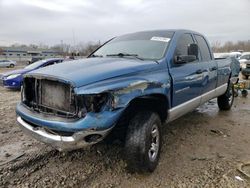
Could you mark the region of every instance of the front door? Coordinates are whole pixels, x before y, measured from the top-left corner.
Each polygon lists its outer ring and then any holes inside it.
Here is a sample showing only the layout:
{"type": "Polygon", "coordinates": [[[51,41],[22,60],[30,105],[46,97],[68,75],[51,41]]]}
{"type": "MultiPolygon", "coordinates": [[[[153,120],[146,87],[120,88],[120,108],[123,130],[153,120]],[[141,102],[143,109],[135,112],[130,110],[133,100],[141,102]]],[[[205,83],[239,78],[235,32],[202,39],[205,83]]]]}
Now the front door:
{"type": "MultiPolygon", "coordinates": [[[[170,74],[172,77],[173,83],[172,104],[172,108],[180,105],[184,105],[185,102],[190,104],[191,105],[187,104],[187,107],[190,106],[190,108],[194,108],[200,105],[200,100],[199,96],[201,95],[202,86],[204,71],[202,66],[199,60],[195,60],[195,61],[187,63],[180,64],[176,64],[173,62],[172,66],[170,69],[170,74]]],[[[183,34],[178,40],[175,52],[174,57],[182,55],[188,55],[188,46],[193,43],[195,43],[191,34],[183,34]]]]}

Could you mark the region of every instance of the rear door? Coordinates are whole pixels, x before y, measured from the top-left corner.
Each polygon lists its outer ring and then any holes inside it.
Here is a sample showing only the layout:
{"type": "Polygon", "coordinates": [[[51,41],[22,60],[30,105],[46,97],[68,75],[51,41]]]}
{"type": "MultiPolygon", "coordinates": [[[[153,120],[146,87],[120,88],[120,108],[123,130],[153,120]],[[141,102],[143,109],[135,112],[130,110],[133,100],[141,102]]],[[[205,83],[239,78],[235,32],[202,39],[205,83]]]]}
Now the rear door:
{"type": "MultiPolygon", "coordinates": [[[[188,101],[192,102],[192,106],[198,106],[200,103],[200,98],[197,98],[200,96],[202,88],[203,74],[202,66],[199,62],[199,60],[195,60],[195,61],[187,63],[181,64],[175,64],[173,61],[171,69],[169,70],[173,80],[172,107],[175,107],[188,101]]],[[[188,46],[193,43],[195,43],[193,38],[191,34],[187,33],[181,35],[178,40],[173,59],[177,56],[184,55],[188,55],[188,46]]]]}
{"type": "Polygon", "coordinates": [[[218,66],[217,68],[217,63],[214,59],[213,61],[212,55],[210,51],[210,47],[209,47],[207,42],[204,37],[200,35],[194,34],[194,36],[199,48],[199,50],[201,57],[200,63],[203,71],[203,77],[201,94],[205,94],[215,89],[216,88],[217,80],[217,72],[218,66]]]}

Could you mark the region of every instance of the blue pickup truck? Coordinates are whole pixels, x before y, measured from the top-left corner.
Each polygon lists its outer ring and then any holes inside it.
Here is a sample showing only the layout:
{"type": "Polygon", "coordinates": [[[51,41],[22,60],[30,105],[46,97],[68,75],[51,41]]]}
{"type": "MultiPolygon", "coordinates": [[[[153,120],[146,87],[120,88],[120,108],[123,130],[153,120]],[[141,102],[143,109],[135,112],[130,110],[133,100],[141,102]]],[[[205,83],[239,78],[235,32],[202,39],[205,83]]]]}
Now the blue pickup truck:
{"type": "Polygon", "coordinates": [[[215,60],[209,44],[203,35],[193,31],[185,30],[156,30],[133,33],[113,38],[93,52],[88,58],[50,66],[33,71],[25,75],[21,97],[21,102],[16,106],[17,120],[21,128],[28,134],[45,143],[59,150],[71,150],[91,145],[99,142],[106,137],[117,137],[124,141],[125,158],[130,170],[153,172],[158,163],[161,148],[162,136],[161,126],[193,110],[209,100],[217,97],[218,105],[221,110],[230,110],[234,99],[231,78],[230,60],[226,59],[215,60]]]}

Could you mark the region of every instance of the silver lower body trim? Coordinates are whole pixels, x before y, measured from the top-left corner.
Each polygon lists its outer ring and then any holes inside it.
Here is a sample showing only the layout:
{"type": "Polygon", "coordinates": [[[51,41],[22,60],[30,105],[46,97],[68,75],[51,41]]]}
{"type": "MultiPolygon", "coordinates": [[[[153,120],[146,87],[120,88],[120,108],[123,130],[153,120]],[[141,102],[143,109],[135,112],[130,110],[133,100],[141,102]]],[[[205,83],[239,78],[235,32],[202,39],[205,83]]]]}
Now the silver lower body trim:
{"type": "Polygon", "coordinates": [[[167,122],[170,122],[193,110],[202,104],[214,98],[224,94],[226,92],[228,85],[229,84],[222,84],[224,85],[220,86],[213,90],[203,94],[195,98],[188,101],[173,108],[168,111],[168,118],[167,122]]]}

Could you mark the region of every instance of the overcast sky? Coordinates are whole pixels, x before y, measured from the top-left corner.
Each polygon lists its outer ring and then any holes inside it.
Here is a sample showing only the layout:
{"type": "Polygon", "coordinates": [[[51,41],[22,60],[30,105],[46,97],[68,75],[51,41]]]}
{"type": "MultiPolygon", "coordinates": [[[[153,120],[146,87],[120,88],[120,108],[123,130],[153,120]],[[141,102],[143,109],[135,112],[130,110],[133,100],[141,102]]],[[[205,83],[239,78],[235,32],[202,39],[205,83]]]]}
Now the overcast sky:
{"type": "Polygon", "coordinates": [[[8,45],[14,43],[24,43],[26,44],[33,43],[37,44],[42,43],[50,45],[61,43],[61,40],[66,43],[74,44],[75,37],[75,43],[101,40],[103,42],[111,37],[135,31],[159,29],[182,28],[195,30],[205,34],[211,42],[219,41],[223,42],[225,41],[250,40],[250,0],[0,0],[0,45],[8,45]]]}

